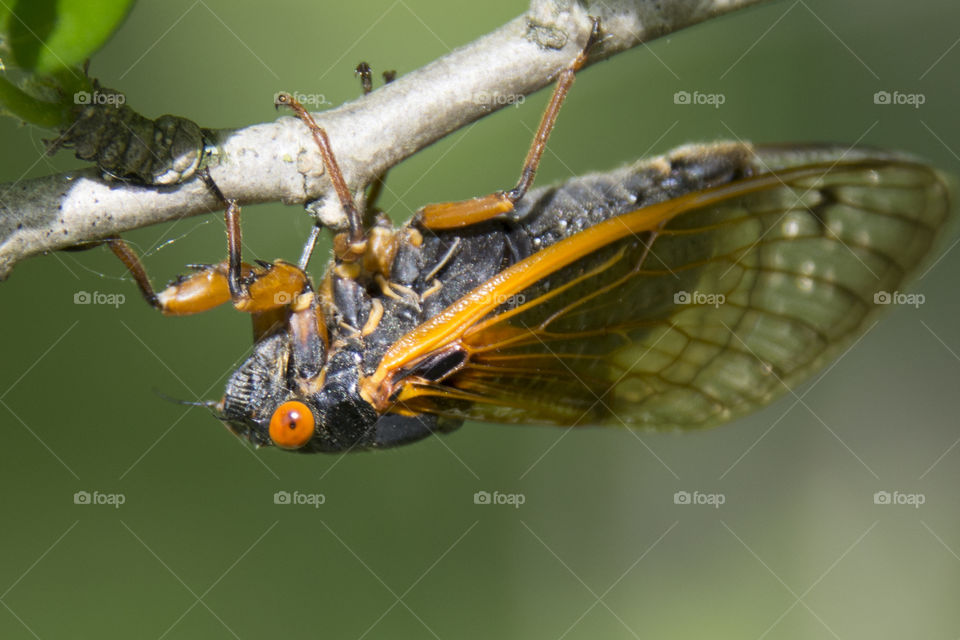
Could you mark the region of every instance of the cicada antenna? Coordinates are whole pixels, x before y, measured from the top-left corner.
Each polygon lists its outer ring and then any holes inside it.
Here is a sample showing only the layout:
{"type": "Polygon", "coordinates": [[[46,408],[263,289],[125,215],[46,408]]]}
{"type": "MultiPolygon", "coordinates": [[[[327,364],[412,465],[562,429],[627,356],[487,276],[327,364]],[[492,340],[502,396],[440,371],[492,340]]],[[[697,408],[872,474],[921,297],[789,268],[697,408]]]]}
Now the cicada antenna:
{"type": "Polygon", "coordinates": [[[223,420],[224,416],[220,408],[220,402],[215,400],[197,401],[191,401],[175,398],[155,388],[152,390],[156,395],[165,400],[174,404],[185,406],[195,406],[204,407],[210,410],[216,418],[223,420]]]}

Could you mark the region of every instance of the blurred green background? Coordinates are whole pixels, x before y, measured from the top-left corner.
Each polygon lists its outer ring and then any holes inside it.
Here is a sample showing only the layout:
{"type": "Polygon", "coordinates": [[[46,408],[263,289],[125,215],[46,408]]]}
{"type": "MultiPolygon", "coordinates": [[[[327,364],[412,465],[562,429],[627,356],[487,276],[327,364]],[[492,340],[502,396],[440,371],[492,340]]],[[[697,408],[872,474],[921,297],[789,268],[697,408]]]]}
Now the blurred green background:
{"type": "MultiPolygon", "coordinates": [[[[193,318],[163,318],[144,304],[118,262],[103,249],[26,260],[0,286],[0,424],[4,440],[0,453],[0,638],[703,638],[954,638],[960,635],[960,481],[958,272],[960,251],[951,251],[910,290],[925,294],[924,306],[893,308],[819,383],[734,424],[699,434],[660,434],[469,424],[456,434],[388,452],[328,458],[252,450],[228,434],[206,411],[165,402],[152,389],[185,399],[220,398],[226,377],[250,349],[249,319],[227,308],[193,318]],[[125,294],[120,307],[73,304],[78,291],[125,294]],[[677,491],[724,495],[721,507],[674,504],[677,491]],[[523,494],[523,506],[474,504],[477,491],[523,494]],[[878,491],[923,495],[922,506],[874,504],[878,491]],[[122,494],[122,506],[74,504],[74,493],[122,494]],[[325,497],[320,506],[274,504],[277,491],[325,497]]],[[[539,172],[539,184],[617,165],[685,142],[736,137],[757,141],[838,141],[907,150],[960,175],[959,5],[951,0],[777,1],[680,32],[591,68],[578,77],[539,172]],[[722,107],[674,105],[673,94],[681,90],[725,95],[722,107]],[[925,95],[921,108],[874,104],[877,90],[925,95]]],[[[273,119],[272,96],[278,89],[322,94],[333,106],[357,97],[356,62],[406,73],[491,30],[524,11],[521,0],[453,4],[434,0],[372,0],[360,3],[143,0],[91,65],[91,72],[145,114],[177,113],[210,127],[235,127],[273,119]]],[[[548,94],[544,92],[456,133],[393,170],[383,205],[402,220],[423,203],[468,197],[512,185],[548,94]]],[[[129,233],[157,284],[183,271],[186,263],[219,261],[224,255],[222,216],[211,215],[129,233]]],[[[245,242],[258,257],[295,259],[311,222],[301,209],[277,204],[245,208],[245,242]]],[[[78,166],[66,153],[43,157],[44,132],[0,120],[0,181],[9,182],[78,166]]]]}

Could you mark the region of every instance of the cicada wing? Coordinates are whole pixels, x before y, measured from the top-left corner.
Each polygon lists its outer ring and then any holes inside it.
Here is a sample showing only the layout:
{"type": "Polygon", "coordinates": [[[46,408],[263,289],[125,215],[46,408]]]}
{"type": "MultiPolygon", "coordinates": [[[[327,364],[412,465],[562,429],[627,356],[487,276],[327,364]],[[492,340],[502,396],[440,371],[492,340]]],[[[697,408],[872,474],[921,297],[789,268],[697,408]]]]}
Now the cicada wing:
{"type": "Polygon", "coordinates": [[[389,388],[393,411],[436,413],[485,421],[571,425],[608,424],[658,428],[696,428],[716,424],[758,408],[799,383],[828,362],[869,326],[869,319],[928,254],[949,213],[949,191],[945,179],[927,166],[892,156],[859,152],[853,162],[826,147],[797,150],[759,150],[755,160],[770,171],[619,216],[564,239],[516,264],[400,340],[385,356],[373,381],[389,388]],[[418,364],[451,352],[458,355],[450,374],[437,379],[422,375],[418,364]]]}

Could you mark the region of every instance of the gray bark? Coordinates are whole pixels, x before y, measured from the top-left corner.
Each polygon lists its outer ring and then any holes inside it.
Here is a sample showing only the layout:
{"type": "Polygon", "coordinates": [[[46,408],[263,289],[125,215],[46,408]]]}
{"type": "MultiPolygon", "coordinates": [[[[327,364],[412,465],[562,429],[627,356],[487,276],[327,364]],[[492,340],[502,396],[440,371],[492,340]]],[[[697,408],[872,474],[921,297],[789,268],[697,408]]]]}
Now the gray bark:
{"type": "MultiPolygon", "coordinates": [[[[649,40],[764,0],[612,0],[605,2],[575,2],[571,0],[534,0],[529,11],[493,32],[357,100],[314,116],[329,134],[338,161],[351,188],[357,193],[384,171],[446,135],[545,86],[577,55],[589,36],[592,16],[600,17],[604,36],[602,45],[593,50],[589,63],[597,62],[649,40]]],[[[18,261],[36,254],[109,237],[136,228],[220,209],[221,205],[199,178],[167,187],[148,187],[106,180],[93,168],[0,185],[0,279],[5,278],[18,261]]],[[[273,122],[214,132],[219,153],[209,172],[224,194],[245,204],[273,201],[304,204],[326,225],[342,226],[342,213],[309,132],[299,120],[286,115],[273,122]]]]}

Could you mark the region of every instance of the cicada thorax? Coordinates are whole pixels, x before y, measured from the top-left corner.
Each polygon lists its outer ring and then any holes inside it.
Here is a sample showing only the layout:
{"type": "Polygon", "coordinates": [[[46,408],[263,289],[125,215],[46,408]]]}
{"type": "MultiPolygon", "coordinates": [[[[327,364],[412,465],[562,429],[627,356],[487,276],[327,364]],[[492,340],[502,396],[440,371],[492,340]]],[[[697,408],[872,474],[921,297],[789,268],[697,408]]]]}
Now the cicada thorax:
{"type": "Polygon", "coordinates": [[[104,175],[115,179],[131,181],[146,185],[171,185],[190,179],[201,166],[205,154],[206,142],[203,129],[188,119],[172,115],[163,115],[155,119],[142,116],[126,104],[123,94],[117,91],[100,87],[94,82],[94,92],[77,93],[85,98],[71,108],[72,121],[49,146],[49,153],[61,148],[72,148],[79,159],[94,162],[104,175]]]}

